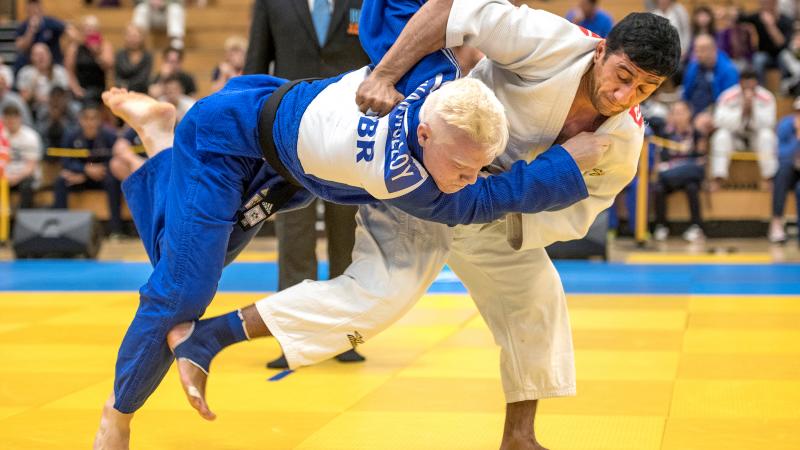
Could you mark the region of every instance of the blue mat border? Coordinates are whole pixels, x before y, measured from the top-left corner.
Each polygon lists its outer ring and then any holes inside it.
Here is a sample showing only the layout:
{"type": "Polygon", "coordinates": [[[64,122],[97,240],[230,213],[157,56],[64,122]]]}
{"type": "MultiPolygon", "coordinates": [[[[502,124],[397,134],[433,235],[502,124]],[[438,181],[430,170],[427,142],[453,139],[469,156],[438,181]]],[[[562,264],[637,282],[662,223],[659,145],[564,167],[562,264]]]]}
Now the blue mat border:
{"type": "MultiPolygon", "coordinates": [[[[662,265],[611,263],[584,261],[555,261],[566,291],[570,293],[627,294],[733,294],[800,295],[800,264],[794,263],[777,264],[695,265],[662,265]]],[[[151,266],[144,262],[129,262],[69,260],[0,261],[0,291],[137,291],[150,275],[151,266]]],[[[277,287],[277,266],[274,262],[242,263],[233,264],[225,270],[219,287],[219,291],[254,292],[273,292],[277,287]]],[[[464,293],[466,289],[450,270],[446,268],[428,292],[441,293],[464,293]]],[[[327,264],[321,263],[320,276],[327,277],[327,264]]]]}

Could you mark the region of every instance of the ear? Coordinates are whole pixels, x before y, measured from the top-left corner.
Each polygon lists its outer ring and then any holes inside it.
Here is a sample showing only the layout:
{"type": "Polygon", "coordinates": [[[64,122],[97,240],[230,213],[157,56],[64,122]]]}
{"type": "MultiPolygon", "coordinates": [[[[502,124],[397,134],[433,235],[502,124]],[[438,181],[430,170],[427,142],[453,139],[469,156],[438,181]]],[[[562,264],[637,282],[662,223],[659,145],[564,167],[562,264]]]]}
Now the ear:
{"type": "Polygon", "coordinates": [[[593,62],[596,64],[600,62],[604,57],[606,53],[607,48],[606,45],[606,40],[604,39],[599,42],[596,47],[595,53],[593,58],[593,62]]]}
{"type": "Polygon", "coordinates": [[[431,131],[429,124],[425,122],[421,122],[417,128],[417,135],[418,141],[421,147],[426,147],[432,136],[431,131]]]}

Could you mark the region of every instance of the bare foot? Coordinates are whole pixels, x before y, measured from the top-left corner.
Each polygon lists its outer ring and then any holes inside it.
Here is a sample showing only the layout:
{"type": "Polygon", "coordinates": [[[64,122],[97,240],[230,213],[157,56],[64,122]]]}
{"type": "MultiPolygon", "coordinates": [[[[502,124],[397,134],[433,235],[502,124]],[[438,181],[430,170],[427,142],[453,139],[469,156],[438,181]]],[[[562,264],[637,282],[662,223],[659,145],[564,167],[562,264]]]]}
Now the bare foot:
{"type": "Polygon", "coordinates": [[[130,422],[134,414],[124,414],[114,409],[114,397],[113,393],[104,405],[99,428],[96,434],[93,446],[93,450],[128,450],[130,438],[130,422]]]}
{"type": "Polygon", "coordinates": [[[146,95],[119,88],[112,88],[102,94],[103,102],[109,107],[113,114],[121,118],[136,131],[142,141],[148,156],[153,157],[159,152],[173,145],[176,116],[175,107],[168,103],[158,101],[146,95]]]}
{"type": "MultiPolygon", "coordinates": [[[[178,368],[181,384],[191,406],[197,410],[202,417],[208,420],[213,420],[217,417],[209,408],[205,398],[206,385],[208,374],[202,369],[189,360],[184,358],[178,358],[176,363],[178,368]]],[[[172,350],[190,337],[194,329],[194,322],[185,322],[174,327],[167,335],[167,342],[170,349],[172,350]]]]}
{"type": "Polygon", "coordinates": [[[515,439],[517,438],[513,438],[506,440],[501,444],[500,450],[549,450],[539,444],[535,439],[523,438],[515,439]]]}

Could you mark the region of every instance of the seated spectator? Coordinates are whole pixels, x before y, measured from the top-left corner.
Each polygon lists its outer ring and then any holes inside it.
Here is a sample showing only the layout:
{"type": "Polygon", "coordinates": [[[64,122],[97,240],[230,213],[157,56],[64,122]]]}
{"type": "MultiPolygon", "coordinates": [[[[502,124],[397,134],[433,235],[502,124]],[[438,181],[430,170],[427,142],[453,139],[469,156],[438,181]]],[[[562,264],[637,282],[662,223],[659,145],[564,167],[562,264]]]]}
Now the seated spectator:
{"type": "Polygon", "coordinates": [[[45,148],[56,147],[61,146],[65,134],[77,127],[78,122],[77,117],[77,113],[72,109],[68,92],[63,88],[55,86],[52,90],[47,104],[42,105],[41,109],[36,115],[36,129],[44,141],[45,148]]]}
{"type": "Polygon", "coordinates": [[[7,88],[13,87],[15,84],[15,75],[13,70],[9,66],[5,64],[5,62],[0,55],[0,77],[4,78],[6,83],[7,88]]]}
{"type": "Polygon", "coordinates": [[[779,54],[786,47],[790,40],[793,26],[790,18],[778,12],[775,0],[759,0],[759,12],[739,17],[739,21],[754,25],[758,38],[758,47],[756,52],[753,56],[752,62],[760,84],[765,85],[767,69],[779,67],[779,54]]]}
{"type": "Polygon", "coordinates": [[[185,32],[185,14],[184,5],[182,0],[137,0],[137,4],[134,9],[132,22],[142,30],[147,31],[153,28],[165,30],[170,41],[170,46],[179,49],[183,48],[185,32]]]}
{"type": "Polygon", "coordinates": [[[116,54],[115,61],[116,86],[137,92],[146,93],[148,88],[150,78],[153,66],[153,56],[145,47],[145,40],[142,32],[135,24],[131,24],[126,27],[124,48],[116,54]]]}
{"type": "Polygon", "coordinates": [[[788,16],[792,20],[796,20],[796,0],[777,0],[777,7],[779,12],[784,15],[788,16]]]}
{"type": "Polygon", "coordinates": [[[40,162],[42,158],[42,142],[37,132],[23,123],[20,109],[11,103],[2,110],[4,124],[7,132],[11,159],[5,170],[6,177],[12,190],[20,192],[20,208],[32,208],[34,191],[38,187],[41,177],[40,162]]]}
{"type": "Polygon", "coordinates": [[[714,14],[710,8],[704,5],[702,5],[695,8],[692,12],[690,26],[692,40],[689,47],[686,61],[691,61],[694,56],[693,48],[696,37],[703,34],[707,34],[713,37],[716,43],[717,34],[714,14]]]}
{"type": "Polygon", "coordinates": [[[31,51],[31,64],[21,68],[17,78],[17,87],[23,99],[35,110],[42,105],[46,105],[52,88],[56,86],[69,90],[69,76],[63,66],[53,63],[48,47],[44,44],[39,43],[34,45],[31,51]]]}
{"type": "Polygon", "coordinates": [[[662,139],[656,141],[659,148],[655,165],[657,178],[654,188],[656,215],[656,226],[653,237],[659,241],[666,240],[669,234],[669,225],[667,219],[666,198],[673,192],[685,190],[689,204],[691,225],[683,234],[683,238],[691,243],[704,239],[703,225],[699,199],[699,194],[705,175],[705,152],[697,133],[692,127],[690,106],[686,102],[678,101],[671,106],[666,126],[656,134],[662,139]]]}
{"type": "Polygon", "coordinates": [[[702,34],[695,37],[694,42],[694,58],[687,66],[683,80],[684,84],[683,99],[688,102],[695,115],[705,111],[714,105],[722,92],[738,83],[739,79],[738,71],[735,66],[724,53],[718,51],[714,38],[708,34],[702,34]]]}
{"type": "Polygon", "coordinates": [[[571,9],[567,12],[566,19],[573,23],[582,27],[594,33],[603,38],[606,38],[612,27],[614,22],[610,14],[600,9],[597,5],[597,0],[578,0],[576,7],[571,9]]]}
{"type": "Polygon", "coordinates": [[[71,42],[67,48],[65,56],[65,67],[69,75],[71,91],[76,99],[85,100],[100,101],[100,95],[106,88],[106,73],[113,67],[114,59],[113,47],[109,41],[103,37],[100,31],[98,18],[90,15],[83,18],[75,40],[71,42]]]}
{"type": "Polygon", "coordinates": [[[6,106],[13,105],[19,110],[24,124],[30,126],[32,125],[32,120],[31,113],[25,101],[16,93],[9,88],[13,85],[9,81],[7,74],[0,74],[0,111],[2,111],[6,106]]]}
{"type": "Polygon", "coordinates": [[[185,95],[192,96],[196,93],[196,84],[194,79],[189,73],[182,71],[182,66],[184,54],[182,50],[174,48],[168,48],[163,51],[162,58],[162,62],[157,75],[151,83],[148,92],[149,95],[155,98],[161,97],[164,93],[164,86],[163,81],[172,76],[177,76],[182,84],[185,95]]]}
{"type": "Polygon", "coordinates": [[[756,49],[758,37],[754,26],[749,23],[738,22],[738,18],[741,14],[738,8],[734,6],[718,5],[714,5],[713,8],[715,20],[715,25],[717,32],[716,36],[718,49],[728,55],[740,71],[752,65],[752,58],[756,49]]]}
{"type": "Polygon", "coordinates": [[[48,48],[53,60],[57,64],[63,64],[63,56],[61,50],[60,39],[67,29],[65,22],[44,15],[42,2],[35,0],[27,0],[26,5],[27,19],[17,27],[15,44],[17,52],[14,68],[15,73],[30,62],[32,47],[38,43],[42,43],[48,48]]]}
{"type": "Polygon", "coordinates": [[[180,122],[185,115],[195,103],[194,99],[184,94],[183,86],[180,80],[177,76],[173,75],[164,80],[164,93],[158,100],[167,102],[176,107],[176,124],[180,122]]]}
{"type": "Polygon", "coordinates": [[[689,17],[688,13],[683,5],[676,1],[672,0],[657,0],[655,3],[655,8],[650,11],[654,14],[667,18],[673,26],[677,29],[680,41],[682,58],[686,58],[691,40],[691,33],[689,17]]]}
{"type": "Polygon", "coordinates": [[[212,91],[216,92],[221,89],[229,79],[237,76],[242,75],[247,51],[247,40],[239,36],[232,36],[227,38],[224,44],[224,50],[225,52],[224,59],[214,70],[212,74],[212,91]]]}
{"type": "Polygon", "coordinates": [[[779,61],[780,65],[785,71],[781,84],[780,91],[785,95],[791,95],[795,96],[800,95],[800,22],[795,22],[792,37],[787,47],[782,50],[779,55],[779,61]]]}
{"type": "Polygon", "coordinates": [[[735,151],[751,150],[756,151],[762,179],[761,189],[766,189],[777,169],[777,145],[775,132],[776,110],[776,101],[774,95],[758,84],[757,76],[754,71],[746,70],[740,76],[740,83],[722,93],[715,109],[714,122],[717,128],[711,138],[711,162],[712,190],[718,189],[721,181],[727,179],[731,155],[735,151]]]}
{"type": "Polygon", "coordinates": [[[769,242],[782,243],[786,241],[784,209],[788,192],[795,190],[798,210],[800,213],[800,96],[793,103],[794,112],[781,119],[777,127],[778,145],[778,169],[774,179],[772,206],[772,217],[768,233],[769,242]]]}
{"type": "Polygon", "coordinates": [[[113,156],[110,162],[110,169],[113,176],[118,180],[122,181],[128,178],[132,173],[140,168],[146,160],[146,153],[143,152],[143,144],[137,133],[131,127],[126,127],[120,134],[113,146],[113,156]]]}
{"type": "Polygon", "coordinates": [[[693,37],[702,34],[707,34],[716,37],[716,27],[714,14],[710,7],[703,5],[695,7],[692,13],[690,28],[693,37]]]}
{"type": "Polygon", "coordinates": [[[107,193],[110,216],[110,232],[112,236],[118,236],[122,232],[121,209],[121,191],[120,182],[111,175],[109,165],[116,136],[115,132],[102,126],[100,106],[95,103],[88,103],[82,107],[79,117],[80,128],[66,134],[62,143],[62,148],[79,149],[85,149],[89,151],[89,158],[62,158],[62,170],[54,185],[54,208],[67,208],[69,192],[86,189],[103,189],[107,193]]]}

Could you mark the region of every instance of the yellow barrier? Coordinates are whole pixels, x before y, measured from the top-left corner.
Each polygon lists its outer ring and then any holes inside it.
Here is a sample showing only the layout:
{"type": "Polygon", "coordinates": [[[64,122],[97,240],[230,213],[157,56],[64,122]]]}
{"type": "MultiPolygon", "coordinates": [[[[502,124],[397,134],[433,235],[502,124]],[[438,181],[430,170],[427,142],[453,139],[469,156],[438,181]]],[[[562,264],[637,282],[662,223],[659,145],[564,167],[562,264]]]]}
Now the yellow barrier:
{"type": "MultiPolygon", "coordinates": [[[[83,159],[88,158],[91,156],[90,150],[85,148],[70,148],[50,147],[46,149],[46,155],[50,157],[56,157],[79,158],[83,159]]],[[[145,150],[143,146],[132,146],[131,149],[134,153],[140,154],[144,154],[145,150]]]]}
{"type": "Polygon", "coordinates": [[[11,213],[10,202],[10,190],[8,181],[4,176],[0,176],[0,243],[4,243],[8,241],[9,237],[10,213],[11,213]]]}
{"type": "Polygon", "coordinates": [[[637,177],[636,204],[635,231],[635,239],[638,245],[644,245],[647,241],[649,237],[648,226],[648,201],[649,175],[649,141],[645,138],[641,153],[637,177]]]}

